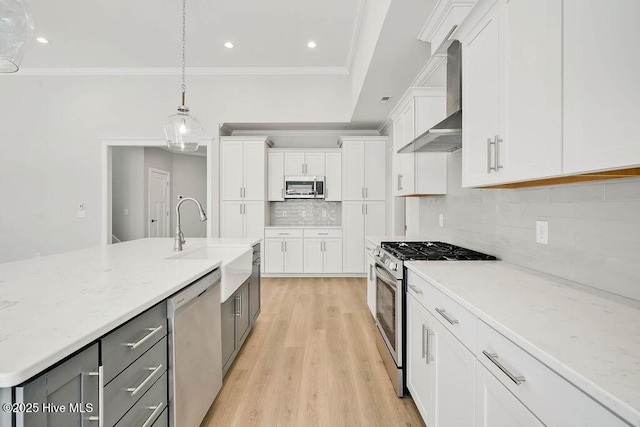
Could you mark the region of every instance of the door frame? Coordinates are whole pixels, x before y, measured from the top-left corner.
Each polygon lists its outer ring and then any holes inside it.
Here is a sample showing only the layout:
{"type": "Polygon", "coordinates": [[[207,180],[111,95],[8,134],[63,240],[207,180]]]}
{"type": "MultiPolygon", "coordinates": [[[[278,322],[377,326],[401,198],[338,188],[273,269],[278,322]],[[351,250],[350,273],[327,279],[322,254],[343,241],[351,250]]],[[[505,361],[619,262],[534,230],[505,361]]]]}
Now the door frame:
{"type": "MultiPolygon", "coordinates": [[[[147,138],[133,137],[131,138],[100,138],[101,150],[101,245],[111,245],[112,225],[112,147],[166,147],[166,141],[161,138],[147,138]]],[[[214,167],[219,166],[219,138],[213,137],[200,139],[200,145],[207,148],[206,162],[207,166],[207,212],[209,219],[206,223],[207,237],[210,238],[219,236],[219,223],[218,219],[219,205],[219,182],[214,180],[214,167]]]]}
{"type": "Polygon", "coordinates": [[[167,186],[165,186],[165,200],[167,201],[166,205],[167,209],[166,213],[167,213],[166,217],[169,218],[165,222],[165,231],[166,237],[171,237],[170,232],[170,218],[171,197],[170,193],[171,177],[171,173],[168,171],[156,168],[149,167],[147,177],[148,186],[149,190],[147,196],[147,218],[146,218],[148,226],[150,226],[151,216],[151,174],[154,173],[165,175],[167,179],[167,186]]]}

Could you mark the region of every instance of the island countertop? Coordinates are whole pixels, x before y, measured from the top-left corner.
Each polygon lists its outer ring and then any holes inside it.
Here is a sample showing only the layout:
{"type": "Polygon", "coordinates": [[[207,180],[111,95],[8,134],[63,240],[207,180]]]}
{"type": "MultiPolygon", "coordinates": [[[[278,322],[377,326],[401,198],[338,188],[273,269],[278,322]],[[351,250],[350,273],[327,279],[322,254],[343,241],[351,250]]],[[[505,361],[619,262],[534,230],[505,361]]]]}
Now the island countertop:
{"type": "MultiPolygon", "coordinates": [[[[39,258],[0,264],[0,388],[12,387],[22,383],[175,293],[220,266],[220,260],[165,258],[174,254],[172,238],[160,239],[143,239],[112,245],[92,248],[39,258]]],[[[208,244],[214,246],[253,245],[261,239],[187,239],[187,249],[208,244]]]]}

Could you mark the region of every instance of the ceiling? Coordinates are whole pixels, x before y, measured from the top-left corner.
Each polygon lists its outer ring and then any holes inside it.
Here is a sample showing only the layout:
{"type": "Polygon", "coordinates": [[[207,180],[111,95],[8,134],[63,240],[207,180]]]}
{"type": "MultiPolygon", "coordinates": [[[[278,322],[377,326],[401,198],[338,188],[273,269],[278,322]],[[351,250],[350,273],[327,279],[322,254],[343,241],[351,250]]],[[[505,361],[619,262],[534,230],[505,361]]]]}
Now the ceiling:
{"type": "MultiPolygon", "coordinates": [[[[380,7],[376,0],[324,0],[187,0],[187,45],[186,62],[190,72],[204,74],[350,74],[366,9],[380,7]],[[228,49],[223,46],[226,41],[234,42],[235,48],[228,49]],[[306,44],[313,39],[318,45],[311,50],[306,44]]],[[[24,0],[33,15],[36,36],[46,37],[51,43],[46,45],[35,42],[27,49],[20,72],[27,74],[135,74],[178,73],[181,66],[182,1],[178,0],[66,0],[62,2],[47,0],[24,0]]],[[[436,4],[437,0],[387,0],[388,8],[361,87],[353,101],[352,123],[359,129],[377,129],[430,57],[430,45],[416,38],[436,4]],[[382,96],[392,97],[388,104],[377,103],[382,96]]],[[[340,124],[332,124],[333,129],[340,129],[340,124]]]]}
{"type": "MultiPolygon", "coordinates": [[[[209,68],[230,67],[328,67],[348,70],[357,36],[364,0],[187,0],[187,66],[209,68]],[[235,48],[229,50],[223,46],[226,41],[234,42],[235,48]],[[318,43],[315,49],[307,48],[310,39],[318,43]]],[[[181,66],[182,1],[176,0],[108,0],[68,0],[61,2],[46,0],[24,0],[33,16],[37,36],[46,37],[52,43],[45,45],[36,42],[28,49],[22,64],[22,68],[175,68],[181,66]]]]}

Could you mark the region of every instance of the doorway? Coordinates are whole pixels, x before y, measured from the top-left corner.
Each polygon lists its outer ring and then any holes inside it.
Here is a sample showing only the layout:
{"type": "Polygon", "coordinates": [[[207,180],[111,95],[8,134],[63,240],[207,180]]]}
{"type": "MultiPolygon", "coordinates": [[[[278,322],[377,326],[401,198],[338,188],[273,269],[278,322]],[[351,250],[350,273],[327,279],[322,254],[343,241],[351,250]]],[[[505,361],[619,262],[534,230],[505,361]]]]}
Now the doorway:
{"type": "MultiPolygon", "coordinates": [[[[168,181],[171,188],[176,187],[174,192],[178,195],[189,196],[194,189],[189,180],[178,180],[179,170],[193,170],[191,162],[181,161],[173,172],[172,167],[161,163],[144,165],[148,168],[132,167],[132,156],[139,156],[136,161],[144,162],[146,151],[171,153],[161,150],[167,146],[163,139],[147,138],[106,138],[101,140],[102,156],[102,225],[101,238],[102,244],[107,245],[119,240],[113,233],[114,225],[121,221],[129,222],[125,240],[130,240],[148,237],[157,230],[157,234],[171,236],[172,206],[175,206],[174,195],[170,190],[164,218],[149,215],[164,209],[160,200],[152,208],[148,191],[150,182],[149,178],[154,177],[158,179],[158,187],[162,186],[160,177],[150,175],[147,169],[152,166],[164,172],[169,172],[168,181]],[[124,171],[118,167],[118,159],[122,159],[122,155],[119,151],[129,151],[125,156],[129,169],[124,171]],[[131,198],[123,200],[117,194],[119,189],[126,189],[131,198]],[[133,175],[137,179],[128,179],[133,175]],[[155,218],[158,222],[150,223],[155,218]],[[133,205],[137,209],[130,209],[133,205]]],[[[205,204],[209,220],[204,223],[197,222],[197,216],[193,218],[201,228],[193,227],[194,233],[198,232],[197,237],[217,237],[219,233],[218,215],[219,207],[219,195],[218,176],[214,173],[219,163],[219,145],[217,139],[201,140],[200,145],[202,149],[201,158],[205,163],[202,167],[202,178],[198,178],[198,183],[201,201],[205,204]]],[[[194,159],[191,155],[182,155],[181,157],[194,159]]],[[[187,231],[188,227],[184,227],[182,231],[187,231]]]]}
{"type": "Polygon", "coordinates": [[[148,212],[147,218],[148,230],[148,237],[156,238],[157,237],[169,237],[169,217],[170,195],[170,172],[160,169],[148,168],[148,212]]]}

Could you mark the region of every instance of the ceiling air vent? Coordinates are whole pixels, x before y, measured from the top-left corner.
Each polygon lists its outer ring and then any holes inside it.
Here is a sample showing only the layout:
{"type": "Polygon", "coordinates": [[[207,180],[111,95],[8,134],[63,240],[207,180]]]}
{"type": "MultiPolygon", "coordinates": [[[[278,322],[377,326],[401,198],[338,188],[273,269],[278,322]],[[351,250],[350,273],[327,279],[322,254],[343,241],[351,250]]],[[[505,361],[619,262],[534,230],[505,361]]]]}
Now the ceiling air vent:
{"type": "Polygon", "coordinates": [[[391,98],[392,97],[386,96],[385,96],[381,98],[378,103],[381,104],[387,104],[391,98]]]}

